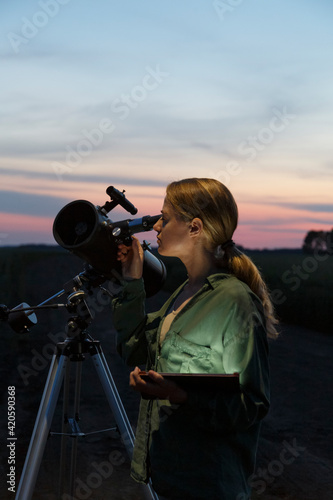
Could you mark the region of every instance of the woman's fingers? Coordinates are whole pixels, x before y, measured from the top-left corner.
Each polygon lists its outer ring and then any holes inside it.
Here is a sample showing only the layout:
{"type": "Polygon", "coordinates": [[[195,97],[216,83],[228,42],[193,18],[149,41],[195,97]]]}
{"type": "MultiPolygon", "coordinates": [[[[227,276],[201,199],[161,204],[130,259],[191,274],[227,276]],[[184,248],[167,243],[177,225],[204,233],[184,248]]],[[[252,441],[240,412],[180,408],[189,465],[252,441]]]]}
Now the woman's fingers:
{"type": "Polygon", "coordinates": [[[128,258],[130,255],[132,248],[124,245],[125,244],[120,244],[119,246],[118,244],[117,259],[118,260],[123,261],[125,262],[128,258]]]}
{"type": "Polygon", "coordinates": [[[122,273],[124,278],[137,279],[142,278],[143,267],[144,253],[141,245],[138,239],[132,236],[132,246],[127,246],[123,244],[119,244],[117,254],[117,260],[121,262],[122,266],[122,273]]]}
{"type": "Polygon", "coordinates": [[[152,381],[143,380],[140,374],[140,370],[137,366],[130,374],[130,385],[133,389],[146,395],[153,396],[162,399],[169,399],[171,403],[182,403],[186,401],[187,397],[187,393],[175,383],[167,380],[160,374],[152,370],[148,371],[149,379],[152,381]]]}
{"type": "Polygon", "coordinates": [[[130,385],[133,389],[137,391],[142,392],[146,389],[147,383],[147,382],[142,379],[140,375],[140,370],[137,366],[130,374],[130,385]]]}

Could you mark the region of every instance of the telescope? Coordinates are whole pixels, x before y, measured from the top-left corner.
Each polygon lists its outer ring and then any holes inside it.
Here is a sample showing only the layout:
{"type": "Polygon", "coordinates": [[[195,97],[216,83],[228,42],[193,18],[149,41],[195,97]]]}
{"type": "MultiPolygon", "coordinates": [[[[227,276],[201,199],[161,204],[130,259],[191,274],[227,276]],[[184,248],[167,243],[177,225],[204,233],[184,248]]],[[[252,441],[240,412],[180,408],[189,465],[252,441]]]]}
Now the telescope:
{"type": "MultiPolygon", "coordinates": [[[[56,241],[60,246],[81,258],[106,279],[119,281],[121,277],[121,264],[117,259],[118,245],[122,243],[129,247],[132,242],[132,235],[138,233],[152,230],[160,215],[152,216],[148,215],[137,219],[128,219],[112,223],[107,214],[119,204],[127,211],[133,215],[137,214],[137,209],[124,195],[125,191],[121,192],[110,185],[105,192],[111,197],[103,206],[96,206],[85,200],[79,200],[69,203],[59,212],[54,221],[53,228],[53,234],[56,241]]],[[[163,262],[153,255],[148,245],[145,241],[142,245],[144,252],[143,277],[147,297],[152,296],[160,290],[166,280],[166,270],[163,262]]]]}
{"type": "MultiPolygon", "coordinates": [[[[23,303],[11,310],[0,303],[0,321],[8,321],[9,325],[18,333],[25,333],[38,322],[34,311],[42,309],[65,307],[71,315],[65,328],[66,340],[57,343],[38,412],[16,495],[16,500],[31,500],[34,490],[47,440],[50,436],[61,436],[61,442],[59,476],[59,498],[74,498],[76,482],[77,439],[89,435],[80,429],[80,399],[82,378],[82,363],[87,356],[91,358],[115,419],[117,426],[92,433],[118,430],[130,457],[133,453],[135,436],[99,341],[93,339],[87,329],[93,319],[93,315],[87,300],[92,288],[97,286],[112,297],[112,293],[100,286],[106,279],[121,282],[121,264],[117,259],[118,245],[122,243],[129,247],[132,243],[132,235],[139,232],[150,231],[161,215],[112,222],[107,215],[115,206],[120,205],[134,216],[138,210],[126,199],[125,194],[110,186],[107,190],[111,200],[107,202],[101,207],[84,200],[73,201],[64,207],[54,220],[53,233],[58,244],[84,260],[88,265],[84,271],[65,284],[63,289],[37,306],[33,306],[23,303]],[[60,391],[63,385],[63,419],[61,432],[51,432],[51,425],[60,391]],[[67,297],[67,303],[56,304],[52,301],[65,293],[67,297]],[[75,377],[71,385],[71,361],[74,362],[75,377]],[[72,405],[76,416],[68,417],[72,405]],[[70,393],[70,385],[74,387],[73,397],[70,393]]],[[[166,270],[164,265],[151,251],[145,241],[142,246],[144,251],[143,276],[147,297],[159,292],[166,278],[166,270]]],[[[147,498],[158,500],[150,481],[144,493],[147,498]]]]}

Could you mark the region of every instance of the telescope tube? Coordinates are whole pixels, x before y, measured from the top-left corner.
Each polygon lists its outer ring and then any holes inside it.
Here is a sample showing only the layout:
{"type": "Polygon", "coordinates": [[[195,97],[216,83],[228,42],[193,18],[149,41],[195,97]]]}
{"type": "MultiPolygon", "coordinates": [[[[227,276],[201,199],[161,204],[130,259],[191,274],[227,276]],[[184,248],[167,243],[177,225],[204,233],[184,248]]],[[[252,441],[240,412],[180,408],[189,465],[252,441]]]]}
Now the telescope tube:
{"type": "MultiPolygon", "coordinates": [[[[112,233],[112,229],[117,227],[117,223],[112,223],[108,217],[89,201],[81,200],[77,200],[66,205],[58,214],[55,219],[53,226],[53,234],[56,241],[60,246],[81,258],[107,279],[116,279],[121,277],[121,264],[117,259],[118,242],[112,233]]],[[[146,248],[144,248],[144,256],[143,277],[145,285],[146,295],[149,297],[158,292],[164,284],[166,276],[166,270],[163,262],[157,258],[146,248]]]]}

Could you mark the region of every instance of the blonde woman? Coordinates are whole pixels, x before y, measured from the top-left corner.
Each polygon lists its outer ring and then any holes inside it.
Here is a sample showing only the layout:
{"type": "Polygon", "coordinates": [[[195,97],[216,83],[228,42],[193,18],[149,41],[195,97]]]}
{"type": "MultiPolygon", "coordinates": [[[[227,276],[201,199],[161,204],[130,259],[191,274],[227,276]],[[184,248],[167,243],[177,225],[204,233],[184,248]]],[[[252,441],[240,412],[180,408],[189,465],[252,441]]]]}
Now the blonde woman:
{"type": "Polygon", "coordinates": [[[137,367],[130,374],[130,385],[142,394],[131,473],[135,480],[146,483],[151,476],[155,491],[165,498],[174,499],[247,500],[250,496],[260,424],[269,407],[269,377],[267,337],[276,337],[276,321],[266,287],[256,266],[237,248],[232,239],[238,220],[237,206],[231,192],[218,180],[192,178],[171,183],[167,188],[161,217],[155,225],[159,255],[178,257],[186,267],[188,279],[167,301],[160,311],[146,315],[144,307],[145,296],[142,275],[143,253],[139,242],[134,237],[132,247],[119,246],[118,257],[122,264],[124,287],[113,303],[113,320],[118,333],[118,350],[129,365],[137,367]],[[207,387],[186,389],[164,378],[160,373],[174,373],[239,374],[240,390],[232,393],[207,387]],[[149,375],[148,380],[142,378],[138,365],[145,365],[149,375]]]}

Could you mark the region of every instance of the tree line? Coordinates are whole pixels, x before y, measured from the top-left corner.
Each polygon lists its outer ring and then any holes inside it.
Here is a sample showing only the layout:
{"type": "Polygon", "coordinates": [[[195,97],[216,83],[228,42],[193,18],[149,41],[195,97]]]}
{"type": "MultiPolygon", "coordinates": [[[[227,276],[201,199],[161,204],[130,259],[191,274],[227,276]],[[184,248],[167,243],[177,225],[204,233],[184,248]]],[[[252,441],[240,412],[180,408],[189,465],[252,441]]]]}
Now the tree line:
{"type": "Polygon", "coordinates": [[[306,253],[312,253],[333,254],[333,227],[330,231],[318,230],[320,231],[311,230],[307,233],[304,239],[302,250],[306,253]]]}

